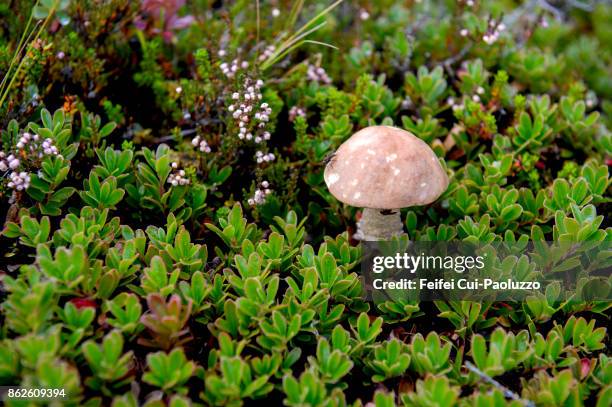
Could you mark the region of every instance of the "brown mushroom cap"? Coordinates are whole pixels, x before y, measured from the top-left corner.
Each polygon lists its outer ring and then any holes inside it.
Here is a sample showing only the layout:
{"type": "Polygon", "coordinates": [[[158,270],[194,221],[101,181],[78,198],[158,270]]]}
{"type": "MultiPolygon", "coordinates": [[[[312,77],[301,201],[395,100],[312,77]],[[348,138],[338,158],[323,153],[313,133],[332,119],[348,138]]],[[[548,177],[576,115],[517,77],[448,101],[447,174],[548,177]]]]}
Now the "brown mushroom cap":
{"type": "Polygon", "coordinates": [[[325,168],[324,179],[330,191],[338,200],[355,207],[384,209],[394,209],[428,204],[436,200],[448,187],[448,178],[437,157],[426,143],[409,132],[391,126],[371,126],[357,132],[341,145],[325,168]]]}

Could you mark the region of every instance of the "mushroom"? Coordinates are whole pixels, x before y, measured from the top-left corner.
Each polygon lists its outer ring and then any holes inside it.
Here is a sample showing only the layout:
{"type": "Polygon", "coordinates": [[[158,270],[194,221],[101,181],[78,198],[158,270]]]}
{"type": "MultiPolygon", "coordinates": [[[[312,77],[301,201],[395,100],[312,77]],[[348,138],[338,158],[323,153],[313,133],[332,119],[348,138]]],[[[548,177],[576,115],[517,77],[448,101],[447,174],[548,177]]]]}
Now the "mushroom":
{"type": "Polygon", "coordinates": [[[324,179],[331,194],[342,202],[352,206],[364,208],[361,218],[357,225],[356,240],[385,240],[403,232],[399,208],[424,205],[434,202],[448,187],[448,178],[446,173],[435,154],[426,143],[409,132],[391,126],[371,126],[357,132],[341,145],[326,166],[324,173],[324,179]]]}

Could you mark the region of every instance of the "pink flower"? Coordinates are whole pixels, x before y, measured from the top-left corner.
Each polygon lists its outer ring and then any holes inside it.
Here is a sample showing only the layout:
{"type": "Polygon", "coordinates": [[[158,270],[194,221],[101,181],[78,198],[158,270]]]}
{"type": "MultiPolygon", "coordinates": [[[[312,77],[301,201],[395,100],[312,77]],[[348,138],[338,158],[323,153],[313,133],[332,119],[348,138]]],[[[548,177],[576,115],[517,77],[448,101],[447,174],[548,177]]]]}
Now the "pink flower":
{"type": "Polygon", "coordinates": [[[142,0],[141,9],[152,18],[157,19],[163,18],[163,24],[162,35],[165,41],[170,42],[173,37],[172,31],[186,28],[195,22],[195,18],[191,15],[182,16],[178,16],[178,12],[185,4],[185,0],[142,0]]]}

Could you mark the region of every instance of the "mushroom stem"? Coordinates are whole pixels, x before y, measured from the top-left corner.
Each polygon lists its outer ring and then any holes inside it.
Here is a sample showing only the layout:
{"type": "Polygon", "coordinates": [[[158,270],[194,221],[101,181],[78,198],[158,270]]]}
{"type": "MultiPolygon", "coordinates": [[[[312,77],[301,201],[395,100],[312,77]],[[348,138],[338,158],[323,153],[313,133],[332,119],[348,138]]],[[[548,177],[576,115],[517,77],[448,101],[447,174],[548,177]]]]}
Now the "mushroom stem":
{"type": "Polygon", "coordinates": [[[390,211],[386,211],[379,209],[365,208],[362,213],[361,219],[357,224],[357,231],[353,238],[359,240],[370,241],[387,240],[396,235],[403,233],[403,226],[401,221],[399,208],[390,211]]]}

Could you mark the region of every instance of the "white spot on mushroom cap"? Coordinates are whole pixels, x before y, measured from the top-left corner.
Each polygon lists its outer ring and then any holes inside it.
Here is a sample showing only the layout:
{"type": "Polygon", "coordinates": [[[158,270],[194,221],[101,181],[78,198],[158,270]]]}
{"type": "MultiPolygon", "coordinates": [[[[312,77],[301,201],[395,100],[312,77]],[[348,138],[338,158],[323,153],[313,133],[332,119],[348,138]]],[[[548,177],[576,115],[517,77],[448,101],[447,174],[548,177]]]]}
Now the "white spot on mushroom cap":
{"type": "Polygon", "coordinates": [[[333,173],[328,175],[326,182],[327,180],[328,185],[332,185],[338,181],[340,177],[337,173],[333,173]]]}
{"type": "Polygon", "coordinates": [[[395,176],[399,175],[400,173],[400,169],[396,168],[395,167],[393,171],[395,176]]]}
{"type": "Polygon", "coordinates": [[[370,149],[369,150],[368,148],[367,153],[371,155],[375,155],[376,153],[374,150],[370,149]]]}
{"type": "Polygon", "coordinates": [[[397,155],[398,154],[394,153],[386,157],[386,161],[388,162],[395,161],[393,160],[397,159],[397,155]]]}
{"type": "Polygon", "coordinates": [[[357,199],[361,196],[361,192],[357,192],[355,193],[353,198],[356,199],[357,199]]]}
{"type": "Polygon", "coordinates": [[[351,181],[351,185],[354,186],[356,186],[358,184],[358,180],[356,179],[355,179],[351,181]]]}
{"type": "Polygon", "coordinates": [[[362,137],[351,140],[350,148],[351,150],[355,150],[368,145],[371,144],[374,140],[370,137],[362,137]]]}
{"type": "Polygon", "coordinates": [[[427,183],[425,182],[423,182],[419,185],[422,187],[426,187],[427,185],[427,183]]]}

